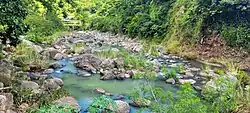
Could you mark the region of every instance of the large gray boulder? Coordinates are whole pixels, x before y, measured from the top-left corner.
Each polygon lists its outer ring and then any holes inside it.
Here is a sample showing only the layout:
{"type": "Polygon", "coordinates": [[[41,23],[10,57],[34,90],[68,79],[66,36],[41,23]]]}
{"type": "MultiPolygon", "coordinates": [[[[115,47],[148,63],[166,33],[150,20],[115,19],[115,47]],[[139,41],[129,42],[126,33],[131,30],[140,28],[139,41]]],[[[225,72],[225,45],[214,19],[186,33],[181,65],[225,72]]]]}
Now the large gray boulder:
{"type": "Polygon", "coordinates": [[[4,93],[0,94],[0,111],[7,111],[9,108],[10,110],[13,105],[13,95],[10,93],[4,93]]]}
{"type": "Polygon", "coordinates": [[[43,89],[44,88],[48,90],[57,90],[61,88],[62,85],[63,87],[64,82],[59,78],[54,78],[46,80],[45,80],[43,85],[43,89]]]}
{"type": "Polygon", "coordinates": [[[81,108],[76,99],[72,97],[64,97],[60,99],[59,99],[54,102],[55,104],[61,106],[62,105],[66,105],[71,106],[78,110],[79,112],[81,108]]]}
{"type": "Polygon", "coordinates": [[[100,65],[102,61],[98,58],[92,54],[86,54],[79,56],[73,60],[75,60],[75,61],[74,63],[76,67],[80,68],[84,70],[89,71],[93,73],[97,73],[96,72],[99,68],[100,65]]]}
{"type": "Polygon", "coordinates": [[[116,100],[115,103],[116,103],[118,107],[115,111],[115,113],[129,113],[130,111],[130,107],[128,103],[120,100],[116,100]]]}
{"type": "Polygon", "coordinates": [[[35,82],[31,81],[22,81],[21,86],[23,88],[34,89],[32,90],[36,89],[39,89],[40,86],[35,82]]]}

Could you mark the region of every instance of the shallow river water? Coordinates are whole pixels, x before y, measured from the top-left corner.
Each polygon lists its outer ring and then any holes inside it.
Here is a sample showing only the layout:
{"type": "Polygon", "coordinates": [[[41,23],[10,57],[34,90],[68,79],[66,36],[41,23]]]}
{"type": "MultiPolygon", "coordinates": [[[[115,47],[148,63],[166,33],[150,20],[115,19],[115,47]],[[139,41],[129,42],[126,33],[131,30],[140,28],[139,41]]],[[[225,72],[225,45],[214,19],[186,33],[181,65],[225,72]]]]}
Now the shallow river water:
{"type": "MultiPolygon", "coordinates": [[[[140,84],[144,81],[138,80],[133,80],[131,79],[122,81],[114,80],[104,81],[100,80],[100,75],[97,74],[87,78],[85,77],[80,77],[76,75],[77,70],[74,66],[73,63],[67,60],[58,61],[64,65],[64,67],[63,68],[56,70],[57,71],[51,75],[54,76],[61,78],[64,82],[64,88],[73,96],[77,99],[82,108],[82,110],[86,110],[87,106],[92,103],[93,98],[99,96],[98,94],[94,92],[95,87],[96,88],[101,88],[106,90],[106,92],[109,92],[115,95],[122,95],[126,97],[122,100],[127,102],[131,101],[127,97],[134,87],[135,88],[136,88],[140,86],[140,84]]],[[[151,84],[153,84],[157,87],[163,88],[166,91],[170,91],[174,93],[179,89],[177,87],[173,85],[167,84],[163,81],[159,80],[156,81],[151,84]]],[[[134,113],[139,110],[141,110],[139,108],[135,108],[131,106],[131,108],[130,113],[134,113]]],[[[146,110],[144,110],[143,113],[150,113],[146,110]]]]}

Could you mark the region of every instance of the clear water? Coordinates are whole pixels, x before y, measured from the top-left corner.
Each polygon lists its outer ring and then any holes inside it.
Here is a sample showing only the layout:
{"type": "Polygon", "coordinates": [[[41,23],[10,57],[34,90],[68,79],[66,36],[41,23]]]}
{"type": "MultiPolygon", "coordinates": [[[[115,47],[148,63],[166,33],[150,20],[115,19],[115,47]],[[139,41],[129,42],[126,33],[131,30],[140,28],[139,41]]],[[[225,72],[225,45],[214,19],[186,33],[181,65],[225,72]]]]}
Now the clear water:
{"type": "MultiPolygon", "coordinates": [[[[104,81],[100,80],[100,76],[98,75],[94,75],[90,77],[82,77],[76,76],[77,69],[73,66],[72,62],[65,60],[61,60],[63,61],[58,61],[66,66],[62,68],[57,70],[55,70],[57,71],[51,75],[61,78],[64,82],[64,88],[73,96],[77,99],[83,110],[85,110],[89,104],[91,104],[94,97],[100,96],[94,92],[95,87],[96,88],[100,88],[105,89],[107,93],[108,92],[117,95],[121,95],[125,96],[125,97],[124,101],[128,102],[130,101],[127,97],[132,90],[134,88],[135,88],[139,87],[142,82],[141,80],[126,80],[122,81],[114,80],[104,81]]],[[[173,85],[167,84],[163,81],[156,81],[152,83],[157,87],[163,88],[163,89],[167,91],[175,92],[179,89],[173,85]]],[[[131,107],[131,113],[134,113],[140,109],[138,108],[131,107]]],[[[143,113],[150,113],[146,110],[144,110],[143,113]]]]}

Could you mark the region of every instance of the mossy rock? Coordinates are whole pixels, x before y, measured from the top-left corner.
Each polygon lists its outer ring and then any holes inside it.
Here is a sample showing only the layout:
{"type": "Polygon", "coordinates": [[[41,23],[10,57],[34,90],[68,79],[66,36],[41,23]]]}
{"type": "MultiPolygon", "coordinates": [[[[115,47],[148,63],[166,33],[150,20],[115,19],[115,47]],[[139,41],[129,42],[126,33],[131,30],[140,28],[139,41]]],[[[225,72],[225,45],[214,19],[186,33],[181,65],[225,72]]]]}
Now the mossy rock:
{"type": "Polygon", "coordinates": [[[10,76],[6,75],[5,75],[2,73],[0,73],[0,83],[1,81],[4,85],[5,86],[10,86],[12,84],[12,80],[10,76]]]}

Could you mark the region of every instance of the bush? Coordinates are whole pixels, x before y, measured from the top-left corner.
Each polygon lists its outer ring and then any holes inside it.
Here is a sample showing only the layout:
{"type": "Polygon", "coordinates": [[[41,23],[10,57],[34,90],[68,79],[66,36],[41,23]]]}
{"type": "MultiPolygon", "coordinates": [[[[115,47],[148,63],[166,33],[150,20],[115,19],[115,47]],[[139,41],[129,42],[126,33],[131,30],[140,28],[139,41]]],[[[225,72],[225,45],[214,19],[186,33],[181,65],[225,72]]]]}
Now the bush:
{"type": "Polygon", "coordinates": [[[64,106],[54,105],[50,105],[48,106],[43,106],[38,109],[31,109],[26,112],[27,113],[78,113],[78,111],[74,108],[70,106],[62,105],[64,106]]]}
{"type": "Polygon", "coordinates": [[[24,43],[19,44],[16,48],[16,51],[15,52],[12,56],[12,58],[14,61],[14,63],[15,65],[23,68],[23,70],[27,70],[31,71],[40,70],[48,68],[49,62],[48,63],[48,58],[40,55],[40,54],[36,52],[32,46],[30,46],[24,43]],[[33,66],[37,66],[33,68],[37,68],[35,70],[31,69],[32,68],[29,68],[33,66]]]}
{"type": "Polygon", "coordinates": [[[91,113],[97,113],[101,110],[103,112],[109,113],[113,113],[115,109],[117,109],[118,106],[117,105],[112,99],[104,95],[99,97],[98,97],[94,99],[93,103],[90,105],[89,104],[88,111],[91,113]]]}
{"type": "Polygon", "coordinates": [[[249,33],[250,35],[250,29],[247,27],[241,26],[235,27],[231,26],[227,27],[225,26],[223,27],[222,28],[222,33],[221,31],[222,36],[227,42],[228,45],[231,46],[243,47],[250,50],[250,38],[249,33]]]}
{"type": "Polygon", "coordinates": [[[220,76],[216,79],[218,80],[211,81],[214,83],[214,86],[207,86],[202,90],[202,94],[206,101],[211,103],[213,108],[214,112],[218,112],[226,113],[234,111],[236,109],[237,105],[235,93],[235,90],[236,82],[231,80],[229,77],[225,76],[220,76]]]}
{"type": "Polygon", "coordinates": [[[9,40],[11,45],[12,45],[16,46],[19,42],[19,38],[18,40],[19,35],[22,35],[26,30],[23,20],[24,20],[27,14],[26,10],[25,9],[25,2],[21,0],[10,0],[12,1],[6,0],[1,0],[0,5],[0,11],[1,9],[0,16],[0,24],[1,28],[0,33],[0,38],[3,42],[1,43],[6,44],[6,41],[9,40]]]}
{"type": "Polygon", "coordinates": [[[63,30],[63,25],[59,19],[56,18],[58,17],[51,16],[47,18],[36,14],[29,14],[25,20],[25,22],[28,26],[29,24],[30,29],[27,33],[27,39],[32,41],[36,43],[50,43],[54,41],[57,37],[52,35],[59,31],[63,30]],[[51,37],[52,36],[54,37],[51,37]]]}

